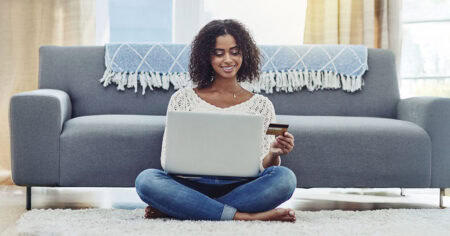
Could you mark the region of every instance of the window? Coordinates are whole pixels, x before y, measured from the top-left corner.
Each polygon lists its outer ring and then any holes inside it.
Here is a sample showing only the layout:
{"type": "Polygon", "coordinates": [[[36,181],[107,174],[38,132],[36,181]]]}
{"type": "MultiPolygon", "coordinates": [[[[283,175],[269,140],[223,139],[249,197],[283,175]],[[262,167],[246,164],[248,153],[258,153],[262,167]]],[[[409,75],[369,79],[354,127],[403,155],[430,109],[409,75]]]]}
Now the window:
{"type": "Polygon", "coordinates": [[[450,0],[429,0],[423,1],[407,0],[403,0],[403,34],[402,57],[401,67],[402,87],[402,97],[421,96],[441,96],[450,97],[450,45],[448,41],[450,37],[450,0]]]}
{"type": "Polygon", "coordinates": [[[96,0],[97,44],[103,44],[109,42],[172,42],[172,1],[162,0],[135,0],[131,1],[123,0],[96,0]]]}

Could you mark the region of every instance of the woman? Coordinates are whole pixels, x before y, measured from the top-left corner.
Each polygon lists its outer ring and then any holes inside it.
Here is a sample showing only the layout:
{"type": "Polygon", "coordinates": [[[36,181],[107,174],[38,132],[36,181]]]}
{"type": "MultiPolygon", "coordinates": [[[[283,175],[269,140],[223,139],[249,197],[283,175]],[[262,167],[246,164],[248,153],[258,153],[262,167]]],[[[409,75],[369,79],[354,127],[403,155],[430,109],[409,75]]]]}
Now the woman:
{"type": "MultiPolygon", "coordinates": [[[[286,131],[283,136],[264,135],[264,143],[261,157],[260,172],[256,178],[222,179],[211,177],[190,178],[181,176],[171,175],[164,171],[156,169],[148,169],[139,174],[136,180],[136,190],[141,199],[149,205],[146,209],[146,218],[169,217],[180,219],[205,220],[260,220],[287,221],[296,222],[295,212],[291,209],[274,208],[289,199],[292,195],[296,187],[296,176],[290,169],[280,166],[280,156],[290,153],[294,146],[294,136],[286,131]]],[[[254,94],[241,87],[238,82],[251,81],[259,78],[259,70],[260,58],[259,51],[252,38],[243,25],[234,20],[215,20],[204,26],[194,40],[192,46],[189,69],[190,75],[197,87],[180,89],[172,95],[168,107],[168,111],[237,112],[255,114],[264,116],[265,131],[269,124],[275,122],[275,113],[273,105],[268,98],[258,94],[254,94]]],[[[161,157],[162,167],[165,162],[165,135],[164,133],[161,157]]]]}

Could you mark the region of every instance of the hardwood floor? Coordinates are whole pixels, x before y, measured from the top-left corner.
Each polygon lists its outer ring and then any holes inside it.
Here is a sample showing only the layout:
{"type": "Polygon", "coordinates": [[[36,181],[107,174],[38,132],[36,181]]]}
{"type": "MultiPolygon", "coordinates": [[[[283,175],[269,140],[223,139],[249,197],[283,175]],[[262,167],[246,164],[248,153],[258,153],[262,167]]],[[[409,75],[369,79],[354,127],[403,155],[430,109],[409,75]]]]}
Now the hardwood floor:
{"type": "MultiPolygon", "coordinates": [[[[314,188],[310,189],[297,189],[291,199],[279,207],[288,207],[298,210],[311,211],[340,209],[341,210],[368,210],[394,208],[439,208],[439,189],[404,189],[405,196],[400,196],[400,189],[396,188],[380,189],[358,189],[348,188],[344,189],[336,188],[314,188]]],[[[58,188],[32,187],[32,209],[39,208],[70,208],[74,209],[85,208],[110,208],[127,209],[144,208],[146,205],[139,198],[136,193],[134,188],[58,188]]],[[[17,186],[0,186],[0,234],[5,235],[10,235],[15,233],[15,223],[26,210],[26,188],[17,186]]],[[[450,203],[449,189],[448,188],[443,204],[445,207],[449,207],[450,203]]]]}

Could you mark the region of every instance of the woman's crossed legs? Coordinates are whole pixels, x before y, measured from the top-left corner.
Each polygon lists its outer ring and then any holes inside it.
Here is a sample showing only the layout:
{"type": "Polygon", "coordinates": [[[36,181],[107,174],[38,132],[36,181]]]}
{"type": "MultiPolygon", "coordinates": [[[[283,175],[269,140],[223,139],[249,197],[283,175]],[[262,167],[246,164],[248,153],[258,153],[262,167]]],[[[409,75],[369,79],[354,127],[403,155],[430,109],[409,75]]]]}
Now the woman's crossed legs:
{"type": "Polygon", "coordinates": [[[179,219],[204,220],[272,220],[295,221],[295,215],[289,215],[290,209],[273,209],[277,206],[289,199],[292,195],[296,186],[296,176],[290,169],[280,166],[271,166],[258,175],[256,179],[229,183],[229,180],[222,180],[213,178],[196,181],[181,178],[170,175],[161,170],[155,169],[148,169],[139,174],[136,180],[136,189],[138,194],[143,201],[164,213],[179,219]]]}

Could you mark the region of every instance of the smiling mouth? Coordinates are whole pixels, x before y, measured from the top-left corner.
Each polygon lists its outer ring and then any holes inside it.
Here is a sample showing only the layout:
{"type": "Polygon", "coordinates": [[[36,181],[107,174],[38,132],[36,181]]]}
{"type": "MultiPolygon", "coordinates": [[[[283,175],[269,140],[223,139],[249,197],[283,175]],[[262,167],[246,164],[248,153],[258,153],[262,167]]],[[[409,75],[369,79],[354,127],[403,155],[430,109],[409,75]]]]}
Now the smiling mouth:
{"type": "Polygon", "coordinates": [[[226,72],[230,72],[233,71],[233,70],[236,65],[231,65],[233,66],[224,66],[220,67],[226,72]]]}

